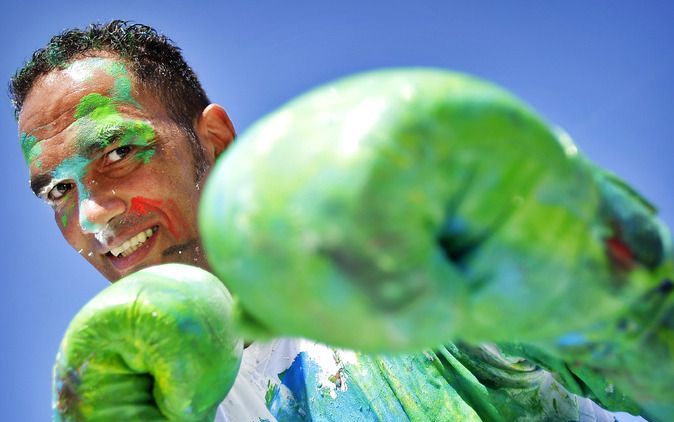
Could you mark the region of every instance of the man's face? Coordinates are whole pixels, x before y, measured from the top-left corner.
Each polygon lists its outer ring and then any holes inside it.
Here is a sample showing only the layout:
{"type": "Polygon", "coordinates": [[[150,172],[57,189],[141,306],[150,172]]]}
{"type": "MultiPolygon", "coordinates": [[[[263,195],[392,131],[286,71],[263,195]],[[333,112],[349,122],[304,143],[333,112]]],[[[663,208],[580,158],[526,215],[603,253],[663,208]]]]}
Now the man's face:
{"type": "Polygon", "coordinates": [[[38,79],[26,98],[18,120],[23,152],[30,169],[31,188],[53,207],[57,224],[67,241],[112,282],[143,267],[166,262],[181,262],[204,266],[205,262],[200,249],[196,217],[199,190],[195,176],[194,164],[187,135],[169,117],[164,107],[153,94],[137,84],[123,62],[115,58],[92,57],[76,60],[64,69],[57,69],[38,79]]]}

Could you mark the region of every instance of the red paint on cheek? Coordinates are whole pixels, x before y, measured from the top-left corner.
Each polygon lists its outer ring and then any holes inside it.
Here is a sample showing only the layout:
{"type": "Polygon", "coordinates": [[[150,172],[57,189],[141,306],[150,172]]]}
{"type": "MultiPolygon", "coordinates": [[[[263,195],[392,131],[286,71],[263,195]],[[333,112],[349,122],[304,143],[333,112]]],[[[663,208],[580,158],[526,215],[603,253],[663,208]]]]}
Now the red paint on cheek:
{"type": "MultiPolygon", "coordinates": [[[[168,208],[172,211],[172,215],[179,216],[182,218],[182,216],[178,210],[178,209],[175,202],[171,199],[170,198],[167,202],[167,208],[168,208]]],[[[171,220],[168,224],[168,228],[175,238],[179,239],[180,237],[178,232],[174,226],[172,221],[171,220]]]]}
{"type": "Polygon", "coordinates": [[[145,215],[149,213],[151,208],[156,208],[160,206],[164,202],[160,200],[154,200],[138,196],[131,199],[131,202],[129,212],[138,215],[145,215]]]}
{"type": "MultiPolygon", "coordinates": [[[[130,204],[129,213],[142,216],[146,215],[154,209],[158,209],[165,201],[136,196],[131,199],[130,204]]],[[[171,218],[168,215],[166,219],[167,228],[175,238],[179,238],[178,234],[171,218]]],[[[175,209],[175,204],[173,200],[168,200],[168,205],[175,209]]]]}

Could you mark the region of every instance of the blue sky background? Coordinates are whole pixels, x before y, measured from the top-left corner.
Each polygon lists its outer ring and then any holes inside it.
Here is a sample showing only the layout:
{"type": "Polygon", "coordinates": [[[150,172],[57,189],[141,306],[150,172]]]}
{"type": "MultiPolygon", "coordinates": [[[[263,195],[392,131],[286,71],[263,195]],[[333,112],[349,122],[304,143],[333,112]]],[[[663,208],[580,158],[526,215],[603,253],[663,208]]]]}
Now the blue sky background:
{"type": "MultiPolygon", "coordinates": [[[[0,76],[3,81],[54,34],[66,28],[119,18],[151,24],[179,43],[213,101],[225,106],[240,133],[258,118],[311,87],[349,73],[381,67],[419,65],[460,70],[494,81],[524,99],[549,121],[566,129],[589,158],[620,175],[658,206],[665,221],[674,225],[674,203],[670,181],[674,180],[674,124],[671,116],[674,106],[674,2],[562,1],[469,2],[351,1],[220,2],[132,1],[119,0],[112,2],[2,2],[0,76]]],[[[17,139],[17,131],[9,101],[0,101],[0,133],[8,149],[1,156],[2,180],[6,189],[1,208],[2,238],[0,249],[3,262],[1,303],[0,414],[7,421],[42,421],[50,419],[50,372],[61,335],[78,309],[108,283],[64,242],[53,220],[51,210],[33,197],[17,139]]]]}

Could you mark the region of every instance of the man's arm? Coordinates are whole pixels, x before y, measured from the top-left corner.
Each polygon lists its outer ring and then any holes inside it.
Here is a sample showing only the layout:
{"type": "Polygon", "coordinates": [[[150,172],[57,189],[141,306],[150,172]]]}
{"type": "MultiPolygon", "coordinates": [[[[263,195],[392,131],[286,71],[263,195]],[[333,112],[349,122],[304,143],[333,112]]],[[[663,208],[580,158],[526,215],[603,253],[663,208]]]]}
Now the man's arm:
{"type": "MultiPolygon", "coordinates": [[[[564,356],[569,355],[555,348],[574,336],[592,336],[600,341],[611,340],[623,314],[631,312],[644,296],[659,289],[672,273],[670,237],[648,204],[615,179],[595,169],[578,152],[568,136],[551,129],[527,107],[502,89],[467,76],[432,70],[416,69],[375,72],[338,81],[313,91],[263,119],[244,134],[213,172],[202,201],[200,225],[211,266],[241,299],[244,328],[255,335],[294,335],[361,350],[416,350],[453,340],[542,343],[564,356]]],[[[648,327],[665,327],[653,307],[645,308],[646,322],[636,332],[645,333],[648,327]]],[[[640,352],[643,343],[627,341],[617,348],[633,357],[640,352]]],[[[652,362],[668,362],[673,352],[666,348],[652,362]]],[[[638,367],[626,367],[631,377],[643,379],[638,367]]],[[[671,331],[664,330],[664,343],[671,342],[671,331]]],[[[642,397],[662,390],[646,388],[642,397]]],[[[589,362],[588,357],[574,354],[574,358],[589,362]]]]}

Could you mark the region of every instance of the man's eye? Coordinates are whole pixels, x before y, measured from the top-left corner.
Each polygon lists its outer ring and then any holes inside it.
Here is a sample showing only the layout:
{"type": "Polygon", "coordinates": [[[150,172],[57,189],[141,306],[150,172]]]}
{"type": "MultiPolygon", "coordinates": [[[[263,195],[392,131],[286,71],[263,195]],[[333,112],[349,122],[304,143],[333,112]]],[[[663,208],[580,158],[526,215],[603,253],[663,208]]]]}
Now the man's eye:
{"type": "Polygon", "coordinates": [[[53,201],[59,200],[73,188],[73,183],[69,182],[63,182],[57,184],[50,190],[48,194],[48,198],[53,201]]]}
{"type": "Polygon", "coordinates": [[[128,145],[126,146],[122,146],[115,149],[109,152],[106,156],[109,163],[113,163],[118,161],[122,159],[126,156],[132,151],[133,147],[128,145]]]}

